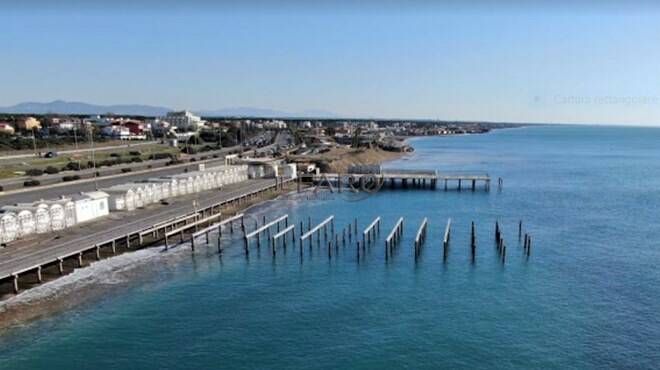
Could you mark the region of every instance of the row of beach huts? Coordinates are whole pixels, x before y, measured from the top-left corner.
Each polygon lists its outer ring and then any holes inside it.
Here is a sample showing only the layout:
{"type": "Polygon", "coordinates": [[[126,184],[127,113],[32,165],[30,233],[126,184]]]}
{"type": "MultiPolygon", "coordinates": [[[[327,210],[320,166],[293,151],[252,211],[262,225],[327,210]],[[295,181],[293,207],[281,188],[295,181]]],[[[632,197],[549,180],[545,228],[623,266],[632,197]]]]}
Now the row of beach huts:
{"type": "Polygon", "coordinates": [[[225,165],[216,167],[211,167],[184,173],[117,185],[97,191],[87,192],[69,196],[64,196],[55,200],[42,200],[31,203],[21,203],[0,208],[0,244],[5,244],[32,234],[41,234],[65,229],[75,225],[107,216],[110,212],[134,210],[148,205],[184,195],[196,193],[207,190],[220,188],[225,185],[248,180],[248,165],[225,165]]]}

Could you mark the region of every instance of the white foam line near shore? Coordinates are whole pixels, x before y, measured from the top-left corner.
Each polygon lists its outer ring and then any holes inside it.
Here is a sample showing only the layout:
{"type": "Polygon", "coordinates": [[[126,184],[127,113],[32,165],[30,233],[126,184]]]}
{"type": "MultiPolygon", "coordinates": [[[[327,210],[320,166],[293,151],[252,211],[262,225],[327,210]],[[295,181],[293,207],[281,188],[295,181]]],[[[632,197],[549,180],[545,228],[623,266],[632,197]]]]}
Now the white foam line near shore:
{"type": "MultiPolygon", "coordinates": [[[[126,273],[149,262],[158,261],[164,261],[180,255],[181,253],[190,254],[187,241],[178,247],[163,253],[159,245],[134,251],[129,251],[122,254],[98,261],[94,261],[88,266],[81,268],[77,268],[72,272],[66,275],[23,291],[17,295],[0,301],[0,314],[21,305],[35,303],[48,299],[54,299],[61,295],[70,293],[76,290],[94,285],[116,285],[129,282],[126,273]]],[[[281,208],[281,201],[291,201],[296,202],[303,198],[298,199],[304,192],[298,194],[295,190],[270,200],[263,201],[250,206],[242,211],[245,215],[249,213],[252,217],[281,208]]]]}
{"type": "Polygon", "coordinates": [[[125,273],[147,262],[168,259],[184,251],[190,253],[187,249],[183,248],[167,253],[161,253],[160,248],[147,248],[125,253],[120,255],[93,262],[88,266],[76,269],[71,273],[53,280],[26,290],[17,295],[0,302],[0,313],[19,305],[34,303],[41,300],[57,298],[60,294],[66,294],[78,289],[92,285],[115,285],[127,282],[125,273]]]}

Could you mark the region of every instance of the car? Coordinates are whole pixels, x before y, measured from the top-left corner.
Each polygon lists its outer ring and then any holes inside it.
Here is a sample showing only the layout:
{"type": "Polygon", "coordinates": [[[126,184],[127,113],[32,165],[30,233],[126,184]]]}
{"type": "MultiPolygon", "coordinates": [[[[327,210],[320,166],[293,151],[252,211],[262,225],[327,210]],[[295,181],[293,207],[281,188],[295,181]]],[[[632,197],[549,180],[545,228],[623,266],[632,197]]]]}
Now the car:
{"type": "Polygon", "coordinates": [[[50,151],[48,152],[44,155],[44,158],[54,158],[58,156],[57,152],[50,151]]]}

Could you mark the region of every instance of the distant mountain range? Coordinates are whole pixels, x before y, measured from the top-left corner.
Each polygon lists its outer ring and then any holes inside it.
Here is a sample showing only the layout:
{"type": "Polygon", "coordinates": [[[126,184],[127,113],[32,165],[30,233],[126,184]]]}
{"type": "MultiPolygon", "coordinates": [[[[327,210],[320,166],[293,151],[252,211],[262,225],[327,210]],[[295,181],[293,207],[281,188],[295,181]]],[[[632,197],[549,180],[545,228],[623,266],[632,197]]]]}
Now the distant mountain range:
{"type": "MultiPolygon", "coordinates": [[[[130,104],[116,105],[99,105],[80,102],[71,102],[60,100],[45,103],[37,102],[26,102],[7,107],[0,107],[0,113],[29,114],[70,114],[101,115],[110,113],[120,115],[145,116],[162,116],[169,112],[175,110],[166,107],[143,105],[130,104]]],[[[242,117],[256,117],[323,118],[337,118],[336,114],[330,112],[318,110],[309,110],[295,113],[269,109],[246,107],[237,107],[212,110],[207,110],[195,111],[196,114],[208,117],[222,117],[226,116],[233,117],[237,116],[242,117]]]]}

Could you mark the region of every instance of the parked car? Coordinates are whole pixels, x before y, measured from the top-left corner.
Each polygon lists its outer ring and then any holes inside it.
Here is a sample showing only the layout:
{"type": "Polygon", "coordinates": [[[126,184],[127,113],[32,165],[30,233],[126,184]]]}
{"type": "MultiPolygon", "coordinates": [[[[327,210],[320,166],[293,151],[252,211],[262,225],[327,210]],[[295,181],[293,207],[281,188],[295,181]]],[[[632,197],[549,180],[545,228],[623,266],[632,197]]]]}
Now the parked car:
{"type": "Polygon", "coordinates": [[[57,152],[50,151],[48,152],[44,155],[44,158],[54,158],[58,156],[57,152]]]}

